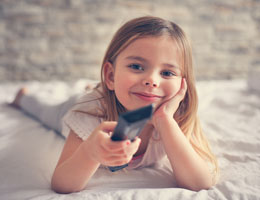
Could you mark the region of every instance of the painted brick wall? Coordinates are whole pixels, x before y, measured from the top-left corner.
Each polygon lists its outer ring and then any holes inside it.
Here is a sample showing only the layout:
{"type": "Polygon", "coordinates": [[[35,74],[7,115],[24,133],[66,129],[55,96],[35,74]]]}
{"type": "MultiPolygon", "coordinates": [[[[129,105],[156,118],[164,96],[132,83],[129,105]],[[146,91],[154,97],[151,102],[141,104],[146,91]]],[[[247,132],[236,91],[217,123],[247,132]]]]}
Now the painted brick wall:
{"type": "Polygon", "coordinates": [[[125,22],[131,18],[144,15],[154,15],[169,19],[180,25],[187,33],[192,40],[197,79],[211,79],[242,78],[247,76],[248,70],[254,68],[259,68],[260,64],[260,0],[236,0],[232,1],[222,0],[160,0],[44,0],[0,0],[0,81],[33,80],[48,80],[52,79],[73,80],[80,78],[99,78],[100,65],[106,48],[114,32],[125,22]]]}

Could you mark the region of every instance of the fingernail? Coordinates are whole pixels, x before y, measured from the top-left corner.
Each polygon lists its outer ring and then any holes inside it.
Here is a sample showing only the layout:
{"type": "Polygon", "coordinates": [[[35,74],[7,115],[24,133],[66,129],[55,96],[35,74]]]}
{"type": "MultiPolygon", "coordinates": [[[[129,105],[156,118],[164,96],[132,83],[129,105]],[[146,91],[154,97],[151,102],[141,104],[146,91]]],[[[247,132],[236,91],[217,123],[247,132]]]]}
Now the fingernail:
{"type": "Polygon", "coordinates": [[[126,143],[127,145],[131,145],[129,144],[132,142],[128,141],[126,143]]]}

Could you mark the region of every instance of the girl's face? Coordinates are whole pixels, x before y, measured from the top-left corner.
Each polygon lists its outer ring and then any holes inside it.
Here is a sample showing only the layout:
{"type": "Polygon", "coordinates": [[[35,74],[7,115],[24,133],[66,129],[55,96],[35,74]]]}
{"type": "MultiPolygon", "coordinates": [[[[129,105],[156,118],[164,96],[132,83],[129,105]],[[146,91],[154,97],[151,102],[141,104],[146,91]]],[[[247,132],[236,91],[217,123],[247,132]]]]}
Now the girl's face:
{"type": "Polygon", "coordinates": [[[128,110],[132,110],[154,103],[155,106],[171,98],[179,91],[181,84],[181,72],[180,57],[176,43],[168,36],[161,36],[159,37],[149,37],[138,39],[132,43],[117,56],[117,57],[113,67],[110,63],[107,64],[106,77],[106,84],[110,90],[114,90],[117,97],[121,104],[128,110]]]}

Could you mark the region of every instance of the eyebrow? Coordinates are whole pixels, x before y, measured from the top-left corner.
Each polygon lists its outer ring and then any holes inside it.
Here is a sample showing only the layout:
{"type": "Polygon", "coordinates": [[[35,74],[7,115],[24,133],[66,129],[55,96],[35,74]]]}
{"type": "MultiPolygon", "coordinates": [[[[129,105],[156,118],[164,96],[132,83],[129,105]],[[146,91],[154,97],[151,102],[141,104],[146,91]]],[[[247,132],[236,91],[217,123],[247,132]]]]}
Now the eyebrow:
{"type": "MultiPolygon", "coordinates": [[[[146,59],[142,57],[138,56],[129,56],[127,57],[126,58],[126,59],[131,60],[137,60],[145,63],[149,63],[150,62],[146,59]]],[[[180,69],[176,64],[164,63],[163,64],[163,65],[171,68],[175,68],[180,70],[180,69]]]]}

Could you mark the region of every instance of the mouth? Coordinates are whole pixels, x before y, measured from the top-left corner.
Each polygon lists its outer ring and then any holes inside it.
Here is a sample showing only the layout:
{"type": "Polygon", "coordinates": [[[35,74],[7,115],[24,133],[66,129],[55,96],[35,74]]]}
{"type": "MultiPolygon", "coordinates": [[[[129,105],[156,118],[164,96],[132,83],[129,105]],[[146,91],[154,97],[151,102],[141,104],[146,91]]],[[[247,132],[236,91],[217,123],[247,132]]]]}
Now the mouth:
{"type": "Polygon", "coordinates": [[[141,92],[142,93],[136,92],[131,93],[140,99],[145,101],[154,102],[161,100],[163,97],[158,95],[149,93],[145,93],[141,92]]]}

